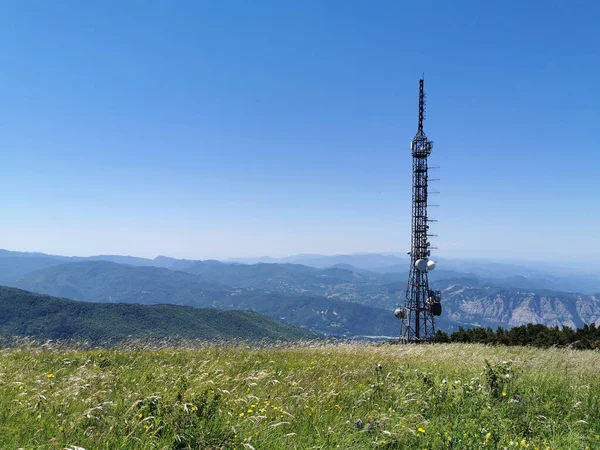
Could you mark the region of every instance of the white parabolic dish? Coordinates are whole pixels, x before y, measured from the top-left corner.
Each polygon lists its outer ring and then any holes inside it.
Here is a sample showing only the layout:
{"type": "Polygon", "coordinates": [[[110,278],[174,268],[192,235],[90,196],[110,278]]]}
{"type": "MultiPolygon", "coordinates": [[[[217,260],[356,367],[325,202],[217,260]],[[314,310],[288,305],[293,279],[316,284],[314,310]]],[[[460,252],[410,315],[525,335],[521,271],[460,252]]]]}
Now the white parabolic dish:
{"type": "Polygon", "coordinates": [[[415,267],[421,272],[426,272],[427,268],[427,261],[423,259],[420,259],[415,262],[415,267]]]}
{"type": "Polygon", "coordinates": [[[427,263],[427,269],[430,271],[434,270],[436,266],[436,263],[434,261],[430,260],[427,263]]]}

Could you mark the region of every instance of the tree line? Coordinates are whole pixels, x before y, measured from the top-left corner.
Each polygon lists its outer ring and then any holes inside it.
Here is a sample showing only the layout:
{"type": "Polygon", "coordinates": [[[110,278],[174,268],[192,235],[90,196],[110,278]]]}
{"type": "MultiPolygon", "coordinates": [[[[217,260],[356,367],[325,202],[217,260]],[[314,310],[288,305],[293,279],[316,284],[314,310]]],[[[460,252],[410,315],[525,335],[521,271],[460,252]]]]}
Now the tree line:
{"type": "Polygon", "coordinates": [[[600,350],[600,328],[593,323],[576,329],[567,326],[561,327],[550,327],[540,324],[529,324],[507,329],[499,327],[494,331],[491,327],[466,329],[462,326],[455,332],[448,334],[438,329],[433,340],[440,343],[479,343],[495,345],[548,347],[566,347],[578,349],[591,349],[600,350]]]}

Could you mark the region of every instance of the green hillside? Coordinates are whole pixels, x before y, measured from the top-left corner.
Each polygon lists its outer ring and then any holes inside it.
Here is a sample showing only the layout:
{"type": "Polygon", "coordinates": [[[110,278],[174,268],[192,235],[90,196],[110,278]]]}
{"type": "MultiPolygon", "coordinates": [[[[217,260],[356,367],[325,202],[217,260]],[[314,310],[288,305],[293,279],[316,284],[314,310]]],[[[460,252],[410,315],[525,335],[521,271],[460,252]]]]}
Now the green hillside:
{"type": "Polygon", "coordinates": [[[27,336],[39,339],[65,339],[88,340],[94,342],[112,341],[130,338],[164,338],[171,337],[213,339],[244,339],[255,340],[264,339],[293,340],[313,338],[312,334],[304,330],[274,320],[257,313],[248,311],[225,311],[213,309],[202,309],[169,305],[157,305],[153,306],[126,304],[103,304],[72,301],[0,286],[0,336],[27,336]]]}

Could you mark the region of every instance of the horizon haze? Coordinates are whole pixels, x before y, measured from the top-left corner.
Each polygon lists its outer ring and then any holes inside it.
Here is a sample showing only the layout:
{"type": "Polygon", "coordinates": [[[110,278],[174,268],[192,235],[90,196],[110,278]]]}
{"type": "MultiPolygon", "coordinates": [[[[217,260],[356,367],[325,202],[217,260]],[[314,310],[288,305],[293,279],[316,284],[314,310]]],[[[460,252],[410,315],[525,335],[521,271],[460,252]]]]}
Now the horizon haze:
{"type": "MultiPolygon", "coordinates": [[[[167,254],[161,254],[146,256],[131,254],[102,253],[94,254],[67,254],[0,248],[0,256],[43,256],[80,259],[93,258],[98,260],[116,258],[117,262],[121,259],[134,259],[153,261],[163,258],[181,261],[219,261],[227,264],[234,263],[253,265],[258,263],[281,264],[291,263],[326,268],[330,266],[325,261],[344,259],[355,260],[346,263],[358,269],[386,268],[386,265],[393,266],[400,272],[407,272],[410,259],[405,252],[365,252],[328,254],[312,253],[303,253],[277,256],[267,255],[238,256],[222,258],[180,258],[167,254]],[[364,265],[356,261],[368,261],[370,257],[379,260],[389,259],[390,263],[372,264],[364,265]],[[321,259],[323,263],[314,263],[321,259]]],[[[589,261],[584,270],[574,264],[575,260],[544,260],[509,258],[445,257],[433,259],[440,264],[441,270],[453,269],[465,273],[472,271],[480,262],[484,267],[496,266],[503,269],[500,274],[507,271],[515,275],[519,274],[519,269],[524,269],[529,273],[551,273],[591,275],[596,276],[600,275],[600,262],[589,261]],[[449,263],[452,267],[445,267],[449,263]]],[[[331,262],[331,267],[341,263],[331,262]]]]}

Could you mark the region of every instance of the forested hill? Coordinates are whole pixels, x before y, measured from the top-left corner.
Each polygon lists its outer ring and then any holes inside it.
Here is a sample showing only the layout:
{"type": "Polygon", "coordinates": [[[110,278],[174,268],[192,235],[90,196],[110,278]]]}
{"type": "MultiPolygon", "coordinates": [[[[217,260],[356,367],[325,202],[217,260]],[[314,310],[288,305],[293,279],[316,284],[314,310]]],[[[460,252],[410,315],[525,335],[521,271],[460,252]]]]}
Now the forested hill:
{"type": "Polygon", "coordinates": [[[238,339],[259,340],[264,339],[289,341],[314,338],[315,335],[300,328],[285,324],[255,312],[245,311],[228,311],[169,305],[106,304],[73,301],[29,292],[14,288],[0,286],[0,337],[25,336],[41,339],[72,339],[96,342],[114,341],[131,338],[162,338],[171,337],[213,339],[238,339]]]}

